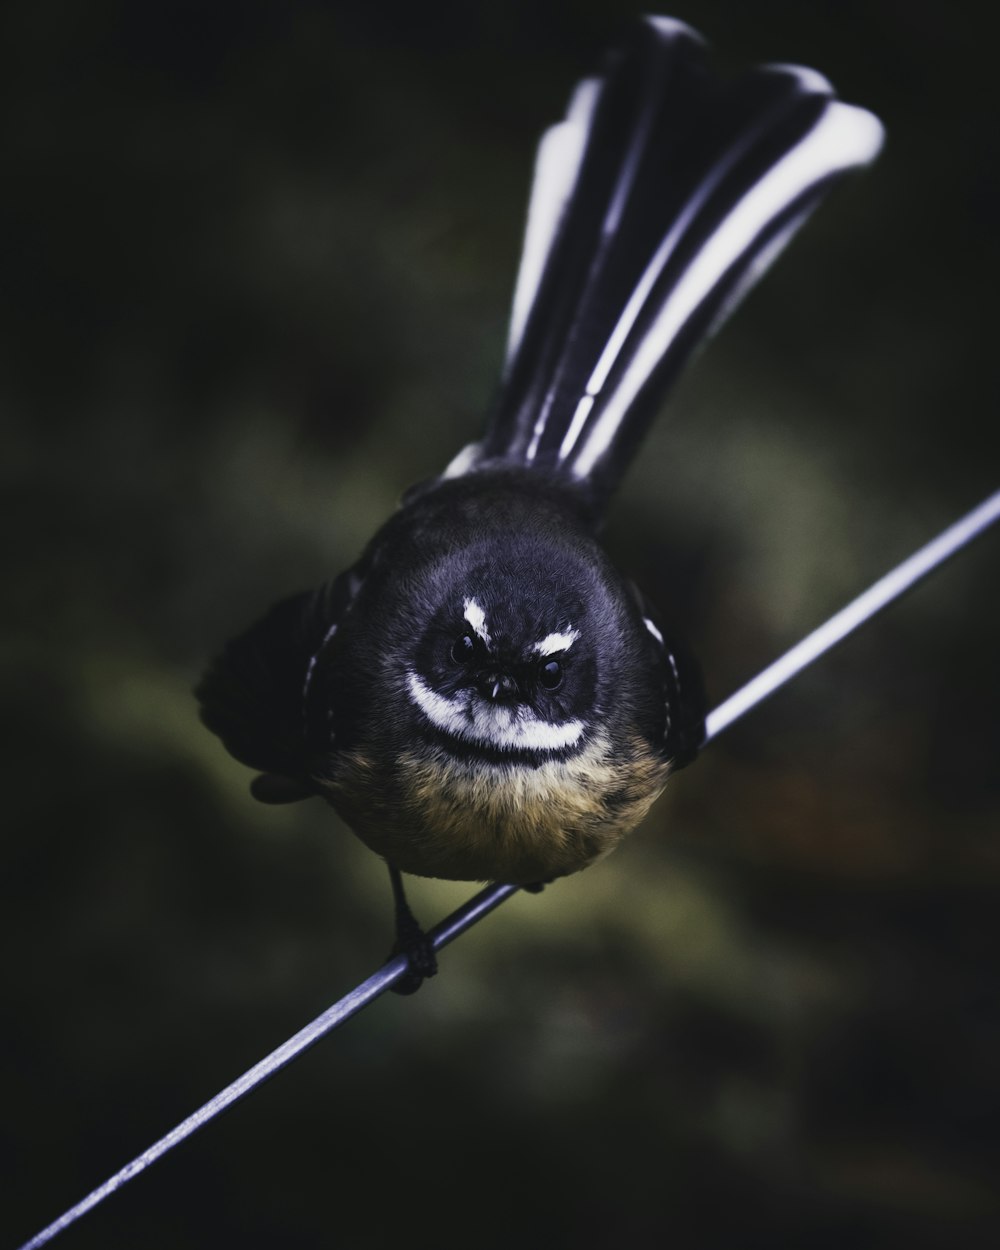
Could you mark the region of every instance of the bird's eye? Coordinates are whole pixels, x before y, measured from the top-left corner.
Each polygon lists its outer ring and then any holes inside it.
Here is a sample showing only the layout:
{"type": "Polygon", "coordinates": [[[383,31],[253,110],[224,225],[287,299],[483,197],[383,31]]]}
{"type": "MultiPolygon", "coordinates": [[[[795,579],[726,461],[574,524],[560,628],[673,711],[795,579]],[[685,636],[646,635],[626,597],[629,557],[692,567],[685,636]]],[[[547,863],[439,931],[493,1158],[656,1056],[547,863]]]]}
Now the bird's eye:
{"type": "Polygon", "coordinates": [[[470,659],[475,649],[475,644],[471,634],[464,634],[454,641],[451,651],[451,655],[454,662],[460,664],[465,662],[470,659]]]}
{"type": "Polygon", "coordinates": [[[555,690],[562,682],[563,672],[561,664],[554,660],[549,660],[539,666],[538,677],[540,685],[549,690],[555,690]]]}

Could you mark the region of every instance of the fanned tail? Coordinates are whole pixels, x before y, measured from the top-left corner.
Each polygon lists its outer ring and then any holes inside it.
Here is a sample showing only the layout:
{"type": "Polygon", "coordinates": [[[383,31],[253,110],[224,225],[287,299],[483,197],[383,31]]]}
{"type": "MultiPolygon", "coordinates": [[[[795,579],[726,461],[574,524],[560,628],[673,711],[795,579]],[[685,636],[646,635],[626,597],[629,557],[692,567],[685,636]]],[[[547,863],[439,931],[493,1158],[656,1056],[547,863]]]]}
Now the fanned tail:
{"type": "Polygon", "coordinates": [[[452,475],[498,460],[555,469],[585,483],[596,500],[604,499],[624,472],[658,403],[699,343],[720,324],[838,179],[875,158],[882,143],[882,127],[874,115],[836,100],[831,85],[815,70],[769,65],[726,83],[707,72],[703,42],[691,28],[671,19],[650,16],[639,22],[630,40],[612,55],[604,78],[584,80],[575,91],[565,120],[544,133],[539,149],[501,387],[487,436],[455,461],[452,475]]]}

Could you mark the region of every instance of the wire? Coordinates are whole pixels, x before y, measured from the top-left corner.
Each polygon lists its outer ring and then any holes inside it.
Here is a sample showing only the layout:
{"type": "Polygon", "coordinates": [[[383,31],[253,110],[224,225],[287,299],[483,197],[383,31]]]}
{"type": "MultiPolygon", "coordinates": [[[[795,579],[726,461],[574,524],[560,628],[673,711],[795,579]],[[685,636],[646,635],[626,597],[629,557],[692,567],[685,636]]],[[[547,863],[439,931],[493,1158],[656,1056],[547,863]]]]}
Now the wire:
{"type": "Polygon", "coordinates": [[[984,531],[1000,517],[1000,489],[884,576],[727,699],[706,717],[705,744],[712,739],[913,586],[984,531]]]}
{"type": "MultiPolygon", "coordinates": [[[[374,974],[322,1013],[306,1026],[231,1083],[173,1129],[23,1245],[19,1250],[37,1250],[118,1189],[228,1108],[249,1094],[332,1031],[379,997],[408,971],[406,954],[391,959],[374,974]]],[[[428,933],[436,952],[448,944],[519,890],[515,885],[493,885],[484,889],[428,933]]]]}
{"type": "MultiPolygon", "coordinates": [[[[1000,489],[878,581],[711,712],[706,719],[705,744],[711,740],[982,533],[1000,517],[1000,489]]],[[[256,1088],[388,990],[407,970],[407,956],[401,955],[393,959],[203,1105],[199,1109],[19,1248],[38,1250],[91,1209],[256,1088]]],[[[428,933],[436,952],[447,945],[513,895],[520,888],[512,885],[492,885],[481,891],[428,933]]]]}

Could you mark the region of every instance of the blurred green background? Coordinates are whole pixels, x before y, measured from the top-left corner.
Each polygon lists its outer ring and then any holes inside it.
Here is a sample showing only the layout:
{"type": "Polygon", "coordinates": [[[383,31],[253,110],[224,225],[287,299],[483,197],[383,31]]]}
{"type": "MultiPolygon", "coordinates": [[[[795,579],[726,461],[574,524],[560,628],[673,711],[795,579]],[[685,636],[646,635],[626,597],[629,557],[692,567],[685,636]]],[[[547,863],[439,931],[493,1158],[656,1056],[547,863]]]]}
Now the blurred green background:
{"type": "MultiPolygon", "coordinates": [[[[267,811],[249,800],[246,774],[198,724],[190,688],[209,655],[271,601],[343,568],[411,481],[436,472],[479,428],[499,367],[535,139],[634,9],[609,0],[431,4],[12,2],[1,19],[3,167],[0,392],[5,547],[2,1069],[2,1238],[14,1245],[90,1189],[377,966],[390,941],[383,867],[318,803],[267,811]]],[[[672,784],[643,829],[604,866],[508,905],[444,955],[440,977],[413,1000],[384,999],[64,1237],[66,1247],[509,1245],[619,1246],[994,1246],[1000,1229],[1000,831],[998,818],[997,539],[987,539],[722,739],[672,784]]],[[[676,13],[704,31],[729,69],[764,59],[813,64],[887,121],[890,142],[879,165],[828,203],[680,385],[612,514],[608,545],[698,651],[715,702],[997,484],[998,121],[995,44],[982,6],[895,0],[804,4],[693,0],[676,13]]],[[[414,906],[429,923],[469,895],[468,887],[415,883],[414,906]]]]}

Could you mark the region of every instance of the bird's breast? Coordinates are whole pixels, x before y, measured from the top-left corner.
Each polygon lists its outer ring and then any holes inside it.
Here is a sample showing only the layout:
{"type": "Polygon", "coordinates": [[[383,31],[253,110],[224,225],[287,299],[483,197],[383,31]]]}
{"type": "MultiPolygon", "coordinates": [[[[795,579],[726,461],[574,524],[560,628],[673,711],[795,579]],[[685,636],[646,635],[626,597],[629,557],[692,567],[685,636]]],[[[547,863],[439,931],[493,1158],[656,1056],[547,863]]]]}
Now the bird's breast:
{"type": "Polygon", "coordinates": [[[665,783],[669,766],[639,739],[613,746],[606,736],[597,735],[569,758],[553,758],[534,763],[463,758],[424,743],[402,752],[387,769],[378,766],[370,754],[357,751],[339,761],[335,777],[324,784],[328,799],[366,844],[407,873],[451,879],[533,883],[576,872],[606,854],[643,818],[665,783]]]}

